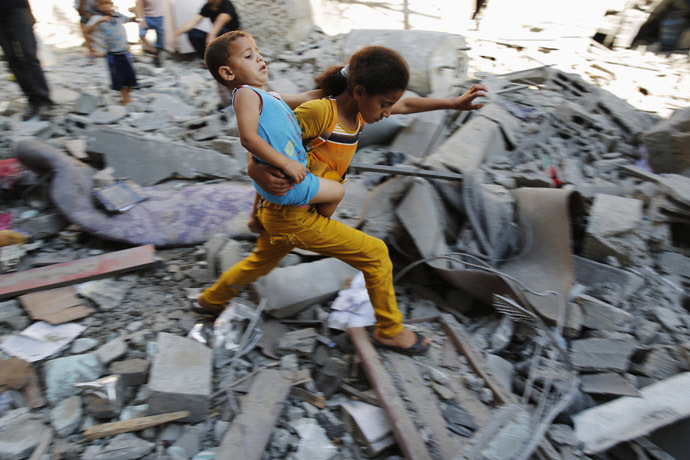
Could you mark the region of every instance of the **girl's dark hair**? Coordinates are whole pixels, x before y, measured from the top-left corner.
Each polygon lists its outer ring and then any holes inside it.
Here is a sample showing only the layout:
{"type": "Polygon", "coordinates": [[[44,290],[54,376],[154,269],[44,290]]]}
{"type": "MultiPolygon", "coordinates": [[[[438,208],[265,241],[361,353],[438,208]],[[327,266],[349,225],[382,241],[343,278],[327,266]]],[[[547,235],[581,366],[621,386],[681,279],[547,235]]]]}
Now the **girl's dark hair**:
{"type": "Polygon", "coordinates": [[[315,78],[315,82],[328,96],[336,96],[345,91],[352,92],[356,85],[363,85],[368,95],[383,94],[393,91],[405,90],[409,82],[409,69],[407,63],[399,53],[392,49],[380,46],[368,46],[359,50],[351,56],[346,73],[347,77],[343,76],[342,72],[343,66],[332,66],[327,69],[319,76],[315,78]]]}
{"type": "Polygon", "coordinates": [[[204,58],[207,69],[218,82],[225,86],[229,86],[228,82],[223,79],[219,74],[218,70],[222,66],[228,65],[230,57],[230,43],[241,37],[246,37],[253,38],[249,33],[239,30],[235,30],[226,33],[219,36],[210,43],[206,49],[204,58]]]}

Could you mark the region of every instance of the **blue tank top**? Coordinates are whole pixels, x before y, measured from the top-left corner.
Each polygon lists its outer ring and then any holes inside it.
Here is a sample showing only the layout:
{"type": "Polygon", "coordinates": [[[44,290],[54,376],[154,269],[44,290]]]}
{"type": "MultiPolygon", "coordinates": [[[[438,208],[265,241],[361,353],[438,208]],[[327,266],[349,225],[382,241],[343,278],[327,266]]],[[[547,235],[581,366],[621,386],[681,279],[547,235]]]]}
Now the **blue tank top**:
{"type": "MultiPolygon", "coordinates": [[[[262,102],[258,130],[258,134],[275,149],[291,159],[299,162],[307,168],[307,153],[302,144],[301,129],[293,112],[277,93],[268,92],[244,84],[242,87],[250,88],[258,94],[262,102]]],[[[317,194],[319,187],[319,179],[308,171],[305,180],[298,184],[284,196],[278,196],[272,195],[262,189],[254,182],[254,187],[262,197],[272,203],[288,205],[305,205],[317,194]]],[[[233,103],[237,90],[236,88],[233,92],[233,103]]],[[[254,156],[257,161],[264,163],[264,161],[254,156]]]]}

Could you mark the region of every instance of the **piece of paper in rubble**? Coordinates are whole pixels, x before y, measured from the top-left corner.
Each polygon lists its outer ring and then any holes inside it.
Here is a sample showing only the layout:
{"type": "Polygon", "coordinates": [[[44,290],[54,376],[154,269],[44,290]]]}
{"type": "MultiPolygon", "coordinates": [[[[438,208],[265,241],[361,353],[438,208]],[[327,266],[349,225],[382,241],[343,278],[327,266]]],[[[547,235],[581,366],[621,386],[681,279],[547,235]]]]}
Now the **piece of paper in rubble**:
{"type": "Polygon", "coordinates": [[[349,287],[341,290],[331,306],[332,311],[329,317],[328,324],[329,328],[341,330],[345,330],[352,327],[362,327],[376,324],[376,320],[374,314],[374,310],[369,298],[362,272],[358,272],[352,281],[349,287]]]}
{"type": "Polygon", "coordinates": [[[34,323],[22,331],[12,335],[3,342],[0,347],[6,353],[28,362],[33,362],[41,360],[50,356],[58,352],[64,348],[84,331],[85,326],[75,323],[67,323],[56,325],[52,325],[46,322],[39,321],[34,323]]]}

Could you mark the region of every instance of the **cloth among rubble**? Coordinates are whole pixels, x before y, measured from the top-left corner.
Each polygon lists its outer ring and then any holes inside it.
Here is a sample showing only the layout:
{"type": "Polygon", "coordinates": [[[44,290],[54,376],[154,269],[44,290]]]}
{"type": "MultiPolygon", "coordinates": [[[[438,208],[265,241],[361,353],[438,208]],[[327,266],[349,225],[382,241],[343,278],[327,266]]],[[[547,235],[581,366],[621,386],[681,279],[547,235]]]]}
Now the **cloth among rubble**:
{"type": "Polygon", "coordinates": [[[363,274],[360,270],[352,280],[348,287],[341,290],[331,306],[333,311],[329,317],[328,322],[329,328],[341,330],[345,330],[352,327],[360,327],[374,325],[376,321],[373,307],[370,301],[368,292],[366,288],[363,274]]]}

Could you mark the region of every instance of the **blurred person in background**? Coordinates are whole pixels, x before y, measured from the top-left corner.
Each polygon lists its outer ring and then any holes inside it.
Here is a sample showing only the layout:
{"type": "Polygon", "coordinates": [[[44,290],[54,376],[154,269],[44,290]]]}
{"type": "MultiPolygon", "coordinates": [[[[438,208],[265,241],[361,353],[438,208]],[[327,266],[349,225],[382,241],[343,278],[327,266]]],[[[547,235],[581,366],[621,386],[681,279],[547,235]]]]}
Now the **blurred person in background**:
{"type": "Polygon", "coordinates": [[[199,13],[193,16],[184,23],[180,28],[175,31],[174,35],[175,43],[179,35],[187,33],[188,38],[198,57],[203,60],[206,46],[218,36],[230,31],[237,30],[240,28],[239,18],[232,3],[228,0],[207,0],[207,2],[202,8],[199,13]],[[209,18],[213,24],[211,29],[208,33],[194,27],[200,23],[204,17],[209,18]]]}
{"type": "Polygon", "coordinates": [[[22,117],[25,121],[35,117],[45,120],[50,119],[53,102],[50,97],[50,93],[46,79],[37,56],[37,42],[33,30],[33,26],[35,22],[28,0],[1,0],[0,5],[0,45],[10,68],[28,101],[28,105],[22,117]]]}
{"type": "Polygon", "coordinates": [[[137,0],[134,10],[139,27],[139,35],[144,51],[154,55],[154,63],[157,67],[161,67],[161,53],[164,49],[163,4],[163,0],[137,0]],[[149,29],[155,30],[156,36],[155,46],[153,46],[146,40],[145,35],[149,29]]]}

